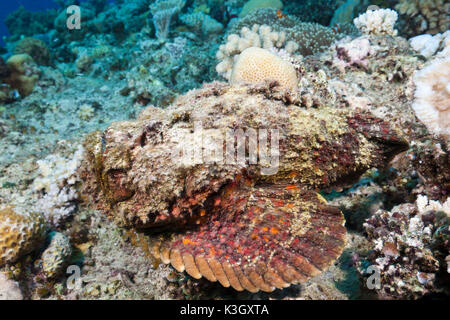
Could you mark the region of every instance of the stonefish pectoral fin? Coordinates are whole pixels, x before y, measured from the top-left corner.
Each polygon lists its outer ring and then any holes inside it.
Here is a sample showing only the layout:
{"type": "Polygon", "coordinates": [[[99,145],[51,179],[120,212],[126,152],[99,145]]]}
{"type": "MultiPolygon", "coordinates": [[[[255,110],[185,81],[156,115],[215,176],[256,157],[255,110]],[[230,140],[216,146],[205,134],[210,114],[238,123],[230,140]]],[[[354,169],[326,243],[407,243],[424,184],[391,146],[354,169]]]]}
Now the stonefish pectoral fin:
{"type": "Polygon", "coordinates": [[[283,288],[302,282],[320,273],[332,264],[341,254],[345,245],[345,231],[343,214],[336,208],[329,206],[323,198],[314,191],[301,189],[298,185],[269,185],[253,186],[237,181],[226,186],[205,208],[206,221],[183,233],[172,235],[170,239],[163,242],[156,252],[163,262],[172,264],[174,268],[181,272],[185,271],[194,278],[204,277],[211,281],[219,281],[225,288],[230,286],[239,291],[247,290],[251,292],[263,291],[270,292],[277,288],[283,288]]]}

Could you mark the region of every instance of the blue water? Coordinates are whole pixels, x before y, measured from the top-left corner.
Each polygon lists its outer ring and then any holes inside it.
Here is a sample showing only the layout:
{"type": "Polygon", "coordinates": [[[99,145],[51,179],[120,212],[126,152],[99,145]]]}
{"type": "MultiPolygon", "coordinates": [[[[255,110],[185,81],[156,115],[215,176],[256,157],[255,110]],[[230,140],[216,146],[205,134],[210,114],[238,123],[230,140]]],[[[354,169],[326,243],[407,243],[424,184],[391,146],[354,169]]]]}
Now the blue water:
{"type": "Polygon", "coordinates": [[[56,8],[59,6],[52,0],[2,0],[0,3],[0,39],[1,37],[0,45],[3,45],[3,37],[9,34],[7,29],[4,23],[4,21],[8,14],[18,9],[20,5],[24,6],[27,10],[32,11],[41,11],[52,8],[56,8]]]}
{"type": "MultiPolygon", "coordinates": [[[[4,45],[3,37],[9,35],[8,30],[4,23],[5,18],[12,12],[18,9],[21,5],[25,7],[28,11],[44,11],[47,9],[58,8],[58,5],[52,0],[0,0],[0,45],[4,45]]],[[[82,0],[78,2],[89,1],[87,0],[82,0]]],[[[73,1],[74,3],[77,1],[73,1]]]]}

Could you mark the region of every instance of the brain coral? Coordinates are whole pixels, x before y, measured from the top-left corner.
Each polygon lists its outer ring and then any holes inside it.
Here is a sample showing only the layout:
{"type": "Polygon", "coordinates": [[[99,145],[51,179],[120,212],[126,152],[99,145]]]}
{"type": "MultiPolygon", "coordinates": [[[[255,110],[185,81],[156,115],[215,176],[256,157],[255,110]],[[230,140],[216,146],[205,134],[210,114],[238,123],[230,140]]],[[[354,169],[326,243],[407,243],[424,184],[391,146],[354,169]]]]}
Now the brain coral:
{"type": "Polygon", "coordinates": [[[10,207],[0,210],[0,266],[8,263],[12,263],[24,255],[29,253],[44,239],[45,233],[45,224],[41,216],[36,214],[30,214],[20,213],[10,207]]]}
{"type": "Polygon", "coordinates": [[[255,47],[251,47],[243,51],[239,56],[233,68],[230,81],[231,84],[246,83],[258,83],[266,81],[277,81],[281,88],[294,93],[298,88],[298,82],[297,73],[293,65],[274,54],[264,49],[255,47]]]}
{"type": "Polygon", "coordinates": [[[412,106],[417,116],[427,127],[430,131],[436,134],[441,134],[448,139],[450,139],[450,56],[448,57],[435,59],[432,63],[415,74],[414,81],[416,85],[415,100],[412,106]]]}
{"type": "Polygon", "coordinates": [[[251,12],[256,10],[258,9],[265,8],[282,9],[283,7],[283,3],[279,0],[250,0],[244,5],[240,14],[240,18],[245,16],[251,12]]]}
{"type": "Polygon", "coordinates": [[[294,53],[299,47],[293,40],[286,43],[286,36],[285,32],[274,32],[270,26],[264,25],[259,26],[259,25],[254,24],[251,29],[244,27],[240,30],[240,35],[236,34],[230,34],[227,38],[227,42],[219,47],[219,50],[216,54],[216,58],[220,61],[215,70],[222,76],[230,81],[233,66],[239,55],[245,50],[252,47],[255,47],[267,49],[283,49],[290,54],[294,53]]]}

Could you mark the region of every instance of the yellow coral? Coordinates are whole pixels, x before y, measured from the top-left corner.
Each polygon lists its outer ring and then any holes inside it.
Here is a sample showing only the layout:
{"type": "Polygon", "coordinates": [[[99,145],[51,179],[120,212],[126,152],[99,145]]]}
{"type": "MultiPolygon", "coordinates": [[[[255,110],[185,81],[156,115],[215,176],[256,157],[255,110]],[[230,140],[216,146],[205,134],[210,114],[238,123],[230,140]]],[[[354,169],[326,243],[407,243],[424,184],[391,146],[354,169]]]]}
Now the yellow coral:
{"type": "Polygon", "coordinates": [[[9,78],[4,81],[13,87],[11,88],[17,89],[22,96],[28,96],[33,90],[35,84],[39,77],[39,75],[37,74],[33,59],[27,54],[18,54],[10,57],[7,62],[7,65],[11,73],[9,78]],[[34,72],[29,72],[30,69],[34,72]]]}
{"type": "Polygon", "coordinates": [[[19,213],[11,207],[0,210],[0,266],[8,263],[12,263],[24,255],[30,253],[39,243],[43,241],[45,234],[45,224],[41,216],[37,214],[25,214],[19,213]]]}
{"type": "Polygon", "coordinates": [[[283,3],[279,0],[250,0],[244,5],[240,15],[241,18],[245,16],[249,13],[258,9],[263,8],[267,8],[282,9],[283,7],[283,3]]]}
{"type": "Polygon", "coordinates": [[[297,73],[293,65],[274,54],[264,49],[253,47],[243,51],[238,58],[233,68],[230,80],[231,84],[246,83],[258,83],[268,81],[276,81],[282,89],[292,92],[297,91],[298,83],[297,73]]]}

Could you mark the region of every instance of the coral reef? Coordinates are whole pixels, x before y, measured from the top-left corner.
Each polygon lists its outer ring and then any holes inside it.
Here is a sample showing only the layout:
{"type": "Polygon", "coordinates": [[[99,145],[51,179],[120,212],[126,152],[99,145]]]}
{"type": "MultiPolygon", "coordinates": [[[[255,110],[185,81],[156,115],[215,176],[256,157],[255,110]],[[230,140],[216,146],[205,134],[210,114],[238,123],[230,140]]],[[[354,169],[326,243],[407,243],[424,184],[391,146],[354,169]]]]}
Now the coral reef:
{"type": "Polygon", "coordinates": [[[32,57],[35,62],[39,65],[47,66],[51,64],[51,56],[50,51],[45,43],[41,40],[29,37],[28,37],[19,41],[14,49],[14,54],[27,54],[32,57]]]}
{"type": "Polygon", "coordinates": [[[291,0],[266,8],[256,8],[266,1],[228,0],[151,1],[147,0],[80,0],[82,29],[68,30],[66,8],[74,1],[56,0],[60,9],[29,13],[23,7],[9,15],[6,22],[11,35],[2,38],[0,56],[0,209],[0,242],[11,248],[18,235],[2,237],[4,229],[5,213],[37,227],[36,237],[8,252],[16,258],[0,263],[0,298],[26,299],[374,299],[437,298],[450,296],[449,283],[448,213],[450,182],[446,73],[450,48],[447,1],[413,0],[291,0]],[[373,290],[369,285],[373,269],[378,267],[381,283],[373,290]],[[81,271],[75,282],[69,272],[81,271]],[[214,82],[222,76],[228,83],[214,82]],[[251,3],[255,9],[245,13],[251,3]]]}
{"type": "Polygon", "coordinates": [[[44,238],[46,230],[46,225],[39,214],[23,212],[23,210],[8,207],[0,210],[0,266],[1,266],[7,263],[14,263],[20,258],[36,249],[44,238]]]}
{"type": "Polygon", "coordinates": [[[346,1],[340,5],[334,13],[329,25],[334,26],[335,24],[346,23],[350,23],[353,21],[355,8],[356,9],[359,5],[361,0],[348,0],[346,1]]]}
{"type": "Polygon", "coordinates": [[[196,12],[192,13],[184,14],[180,16],[180,20],[198,33],[202,34],[203,36],[212,37],[216,36],[223,31],[223,25],[219,22],[208,15],[202,12],[196,12]]]}
{"type": "MultiPolygon", "coordinates": [[[[313,22],[318,23],[322,25],[329,25],[333,26],[335,24],[330,24],[332,18],[336,9],[338,8],[339,1],[333,0],[307,0],[305,1],[285,1],[283,11],[295,16],[299,17],[302,21],[307,22],[313,22]]],[[[352,22],[350,20],[346,22],[352,22]]]]}
{"type": "MultiPolygon", "coordinates": [[[[419,298],[434,288],[434,283],[438,281],[440,265],[448,252],[448,241],[442,239],[448,239],[450,222],[450,199],[443,205],[438,202],[428,200],[426,196],[419,196],[415,204],[404,204],[394,207],[391,211],[379,210],[364,225],[369,238],[374,244],[373,254],[369,255],[368,262],[376,267],[380,273],[380,285],[377,289],[378,294],[382,297],[398,298],[402,299],[409,298],[419,298]]],[[[368,263],[362,263],[361,270],[364,275],[368,263]]]]}
{"type": "Polygon", "coordinates": [[[401,16],[401,20],[400,29],[403,35],[410,37],[425,33],[435,34],[440,32],[444,32],[450,29],[450,17],[448,13],[450,10],[450,3],[445,0],[400,0],[398,4],[395,7],[401,16]]]}
{"type": "Polygon", "coordinates": [[[450,31],[448,31],[443,34],[438,34],[434,35],[427,34],[419,35],[415,37],[409,39],[409,42],[413,50],[414,50],[426,58],[430,58],[438,52],[438,50],[443,49],[437,54],[443,56],[448,55],[450,46],[450,31]]]}
{"type": "Polygon", "coordinates": [[[240,13],[240,17],[244,17],[250,13],[257,10],[262,8],[281,9],[283,8],[283,3],[279,0],[249,0],[243,7],[240,13]]]}
{"type": "Polygon", "coordinates": [[[346,34],[342,32],[336,33],[330,28],[314,23],[303,22],[298,18],[293,16],[287,15],[281,18],[278,17],[276,10],[267,8],[255,10],[228,28],[228,34],[239,34],[244,27],[251,30],[254,25],[265,25],[270,26],[271,32],[284,33],[287,42],[291,41],[297,44],[299,53],[305,56],[315,54],[327,50],[335,41],[345,37],[346,34]]]}
{"type": "Polygon", "coordinates": [[[57,11],[53,9],[42,12],[36,12],[28,11],[21,5],[17,10],[9,14],[6,18],[4,22],[8,29],[11,35],[17,40],[22,36],[30,36],[47,32],[53,27],[53,22],[57,15],[57,11]]]}
{"type": "Polygon", "coordinates": [[[356,39],[349,42],[344,41],[336,44],[336,53],[333,61],[334,65],[338,67],[343,73],[346,67],[354,66],[358,66],[363,68],[367,68],[370,55],[374,54],[374,50],[370,43],[369,39],[360,37],[356,39]]]}

